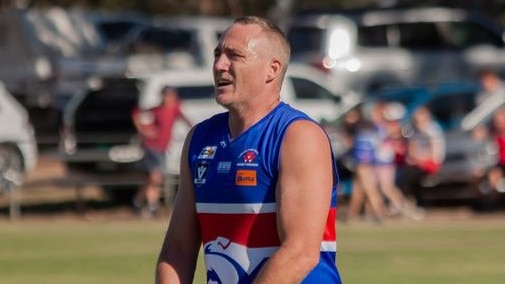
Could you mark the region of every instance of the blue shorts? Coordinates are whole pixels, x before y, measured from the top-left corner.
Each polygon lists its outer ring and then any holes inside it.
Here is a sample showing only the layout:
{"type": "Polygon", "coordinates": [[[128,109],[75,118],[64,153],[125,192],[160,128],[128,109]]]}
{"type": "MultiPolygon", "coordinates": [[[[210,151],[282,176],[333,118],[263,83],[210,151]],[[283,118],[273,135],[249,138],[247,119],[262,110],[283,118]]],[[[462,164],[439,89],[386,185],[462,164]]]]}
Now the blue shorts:
{"type": "Polygon", "coordinates": [[[144,156],[141,162],[142,169],[148,172],[155,171],[155,170],[162,171],[162,173],[165,169],[165,165],[166,161],[165,157],[165,153],[146,148],[144,148],[144,156]]]}

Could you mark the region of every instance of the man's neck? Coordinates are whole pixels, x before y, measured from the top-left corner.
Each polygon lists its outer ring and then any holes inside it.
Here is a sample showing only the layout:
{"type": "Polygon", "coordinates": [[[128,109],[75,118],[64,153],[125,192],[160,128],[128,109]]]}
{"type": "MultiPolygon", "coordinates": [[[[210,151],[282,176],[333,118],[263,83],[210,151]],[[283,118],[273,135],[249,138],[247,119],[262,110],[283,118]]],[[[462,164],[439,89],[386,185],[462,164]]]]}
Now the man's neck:
{"type": "Polygon", "coordinates": [[[279,97],[276,97],[267,104],[263,102],[257,105],[252,106],[248,105],[237,109],[229,109],[229,114],[230,112],[228,124],[230,131],[231,138],[235,138],[244,132],[255,124],[272,111],[280,102],[279,97]]]}

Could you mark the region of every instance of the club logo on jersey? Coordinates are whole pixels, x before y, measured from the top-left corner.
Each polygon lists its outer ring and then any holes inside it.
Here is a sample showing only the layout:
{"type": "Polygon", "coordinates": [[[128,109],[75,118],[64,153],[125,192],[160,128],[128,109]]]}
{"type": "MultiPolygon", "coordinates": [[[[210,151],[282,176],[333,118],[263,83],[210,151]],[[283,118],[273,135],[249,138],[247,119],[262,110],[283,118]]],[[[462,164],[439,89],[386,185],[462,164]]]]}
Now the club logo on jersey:
{"type": "Polygon", "coordinates": [[[239,166],[258,166],[258,164],[257,162],[259,158],[258,155],[258,151],[255,149],[248,149],[244,151],[239,155],[239,162],[236,164],[239,166]]]}
{"type": "Polygon", "coordinates": [[[195,170],[195,174],[196,178],[194,180],[195,185],[199,185],[207,183],[206,182],[206,178],[208,171],[209,167],[209,163],[204,161],[200,161],[196,166],[195,170]]]}
{"type": "Polygon", "coordinates": [[[204,256],[207,269],[207,283],[252,283],[253,277],[257,274],[265,260],[266,256],[260,255],[252,261],[250,261],[250,253],[246,247],[223,237],[218,237],[217,239],[204,245],[204,256]]]}
{"type": "Polygon", "coordinates": [[[236,186],[256,186],[257,184],[257,179],[256,170],[237,170],[235,181],[236,186]]]}
{"type": "Polygon", "coordinates": [[[217,147],[218,146],[205,146],[200,153],[198,157],[198,159],[213,159],[216,153],[217,147]]]}
{"type": "Polygon", "coordinates": [[[228,161],[220,161],[217,166],[217,173],[229,173],[231,169],[231,165],[232,163],[228,161]]]}

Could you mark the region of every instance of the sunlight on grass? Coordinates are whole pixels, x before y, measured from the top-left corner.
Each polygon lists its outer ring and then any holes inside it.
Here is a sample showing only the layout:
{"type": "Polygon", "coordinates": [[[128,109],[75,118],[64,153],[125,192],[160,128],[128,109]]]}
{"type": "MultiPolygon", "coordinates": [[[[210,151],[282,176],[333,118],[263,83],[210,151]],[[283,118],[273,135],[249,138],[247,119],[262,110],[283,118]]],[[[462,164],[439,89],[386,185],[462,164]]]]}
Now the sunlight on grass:
{"type": "MultiPolygon", "coordinates": [[[[339,244],[338,265],[345,283],[410,283],[456,283],[461,284],[472,283],[501,284],[505,278],[505,264],[502,260],[505,253],[505,246],[501,245],[505,235],[505,222],[499,219],[489,220],[400,222],[381,226],[363,224],[356,226],[338,224],[339,244]]],[[[38,222],[3,222],[0,226],[0,275],[3,283],[152,283],[154,278],[154,266],[166,226],[164,221],[146,222],[134,220],[117,222],[42,221],[38,222]]],[[[200,258],[194,283],[205,283],[205,270],[200,258]]]]}

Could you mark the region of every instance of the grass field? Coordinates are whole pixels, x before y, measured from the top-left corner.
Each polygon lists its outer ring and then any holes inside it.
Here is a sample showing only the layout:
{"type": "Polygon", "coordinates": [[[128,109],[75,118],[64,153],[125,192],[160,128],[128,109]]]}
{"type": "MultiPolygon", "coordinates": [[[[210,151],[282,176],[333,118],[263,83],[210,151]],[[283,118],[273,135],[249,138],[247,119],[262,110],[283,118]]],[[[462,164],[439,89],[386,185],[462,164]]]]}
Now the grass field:
{"type": "MultiPolygon", "coordinates": [[[[436,220],[416,222],[399,221],[380,226],[367,224],[349,225],[339,224],[339,256],[338,265],[345,283],[350,284],[373,283],[403,284],[432,283],[480,283],[484,284],[505,283],[505,220],[498,218],[473,218],[469,220],[436,220]]],[[[102,221],[60,220],[13,221],[0,221],[0,283],[14,284],[25,283],[153,283],[154,265],[166,225],[164,221],[143,222],[137,220],[123,221],[102,221]]],[[[205,283],[204,270],[200,263],[194,283],[205,283]]]]}

